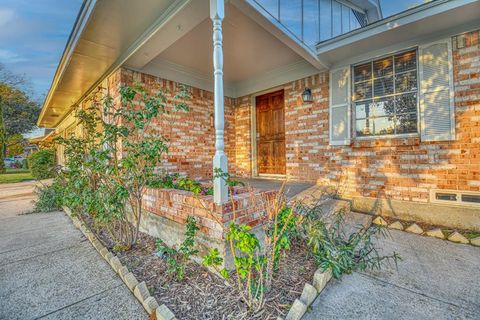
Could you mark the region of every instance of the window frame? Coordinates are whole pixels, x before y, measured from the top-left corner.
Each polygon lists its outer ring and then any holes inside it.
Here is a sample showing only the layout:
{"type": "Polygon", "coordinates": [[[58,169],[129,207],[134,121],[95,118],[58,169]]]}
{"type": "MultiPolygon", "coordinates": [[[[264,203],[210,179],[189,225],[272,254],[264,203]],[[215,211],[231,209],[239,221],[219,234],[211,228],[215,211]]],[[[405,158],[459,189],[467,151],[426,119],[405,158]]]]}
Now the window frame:
{"type": "MultiPolygon", "coordinates": [[[[390,139],[416,137],[420,137],[421,131],[420,124],[421,126],[420,113],[420,87],[419,58],[419,46],[415,46],[405,49],[399,50],[364,60],[350,65],[350,71],[351,75],[350,84],[350,108],[352,116],[351,119],[352,139],[359,140],[390,139]],[[357,136],[356,123],[357,120],[356,115],[356,110],[354,98],[355,83],[354,74],[354,68],[357,66],[368,63],[372,63],[377,60],[380,60],[384,58],[393,57],[397,55],[405,53],[410,51],[415,51],[416,55],[416,67],[417,89],[416,91],[411,91],[410,93],[416,92],[417,96],[416,100],[417,128],[416,132],[395,134],[372,135],[364,136],[357,136]]],[[[393,85],[395,89],[395,62],[393,62],[393,85]]],[[[373,76],[372,78],[372,89],[374,85],[373,76]]],[[[373,89],[372,91],[372,101],[373,99],[373,89]]],[[[387,95],[389,96],[394,96],[395,95],[387,95]]]]}

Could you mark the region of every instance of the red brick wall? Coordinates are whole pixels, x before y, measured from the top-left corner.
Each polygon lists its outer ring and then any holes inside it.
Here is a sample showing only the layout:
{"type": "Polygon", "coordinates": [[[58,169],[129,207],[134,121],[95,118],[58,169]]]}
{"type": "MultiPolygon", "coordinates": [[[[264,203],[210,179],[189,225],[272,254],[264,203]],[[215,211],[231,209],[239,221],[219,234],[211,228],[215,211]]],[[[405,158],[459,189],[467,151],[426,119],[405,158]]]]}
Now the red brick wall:
{"type": "MultiPolygon", "coordinates": [[[[478,33],[467,34],[464,48],[453,50],[454,68],[456,135],[456,140],[448,142],[421,142],[419,137],[364,140],[354,140],[350,146],[330,146],[328,140],[328,73],[324,73],[284,85],[285,99],[287,177],[294,180],[315,181],[321,184],[338,186],[340,192],[347,196],[364,196],[369,197],[386,196],[392,199],[427,202],[430,188],[480,191],[480,52],[478,33]],[[300,98],[305,82],[312,90],[314,100],[313,104],[303,104],[300,98]]],[[[249,174],[249,166],[240,164],[250,157],[251,144],[247,132],[252,96],[238,98],[235,116],[237,127],[237,143],[243,147],[236,150],[237,167],[244,167],[242,174],[249,174]]]]}
{"type": "Polygon", "coordinates": [[[148,189],[143,197],[143,208],[148,211],[181,224],[186,224],[187,218],[191,216],[195,217],[201,232],[213,238],[220,239],[225,239],[225,234],[224,227],[228,226],[235,216],[235,222],[239,224],[244,224],[254,227],[262,224],[266,218],[265,208],[269,208],[275,204],[276,191],[267,191],[249,190],[245,189],[233,196],[233,200],[223,205],[216,205],[213,201],[213,196],[203,196],[195,197],[192,192],[170,189],[148,189]]]}
{"type": "MultiPolygon", "coordinates": [[[[213,170],[212,163],[215,150],[215,142],[213,118],[214,110],[213,93],[195,88],[190,88],[191,99],[188,103],[190,110],[186,112],[174,112],[169,115],[163,115],[158,117],[155,122],[155,126],[170,142],[169,153],[161,167],[171,173],[176,172],[197,179],[211,178],[213,170]]],[[[122,69],[121,83],[130,84],[135,81],[143,83],[148,90],[153,94],[161,90],[165,92],[168,99],[172,100],[179,87],[178,83],[153,76],[129,70],[122,69]]],[[[225,150],[229,159],[235,159],[235,130],[234,99],[225,97],[225,150]]],[[[229,164],[229,170],[233,170],[234,163],[229,164]]]]}
{"type": "MultiPolygon", "coordinates": [[[[421,142],[419,137],[364,140],[354,140],[350,146],[330,146],[328,139],[328,72],[323,73],[283,85],[285,92],[286,147],[287,173],[288,179],[316,182],[321,184],[338,186],[340,192],[347,196],[364,196],[369,197],[386,196],[392,199],[427,202],[431,188],[480,191],[480,53],[478,32],[465,35],[464,47],[453,51],[454,64],[455,94],[456,140],[449,142],[421,142]],[[310,104],[303,104],[300,97],[306,84],[312,90],[314,101],[310,104]]],[[[211,177],[212,167],[211,163],[214,153],[213,96],[212,92],[191,88],[192,98],[189,112],[159,119],[156,125],[172,142],[164,167],[171,172],[179,172],[194,178],[211,177]]],[[[229,160],[229,171],[236,176],[252,176],[251,111],[254,94],[236,99],[225,98],[226,136],[226,150],[229,160]]],[[[130,83],[134,80],[141,81],[153,92],[159,89],[174,91],[178,85],[174,82],[128,70],[121,70],[122,83],[130,83]]]]}

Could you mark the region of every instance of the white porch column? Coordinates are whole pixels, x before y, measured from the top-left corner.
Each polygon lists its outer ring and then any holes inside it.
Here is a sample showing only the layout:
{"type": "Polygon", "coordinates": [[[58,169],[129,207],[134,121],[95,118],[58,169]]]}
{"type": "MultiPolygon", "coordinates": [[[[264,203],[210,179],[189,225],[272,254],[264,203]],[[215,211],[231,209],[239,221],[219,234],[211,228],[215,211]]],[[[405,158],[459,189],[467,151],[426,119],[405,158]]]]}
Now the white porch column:
{"type": "MultiPolygon", "coordinates": [[[[220,169],[223,173],[227,173],[227,158],[224,149],[224,107],[223,72],[223,60],[222,37],[222,21],[224,17],[224,0],[210,0],[210,14],[213,24],[213,43],[214,87],[214,104],[215,142],[215,155],[213,161],[214,175],[216,168],[220,169]]],[[[216,178],[214,181],[214,201],[218,204],[223,204],[227,202],[228,198],[228,191],[224,179],[216,178]]]]}

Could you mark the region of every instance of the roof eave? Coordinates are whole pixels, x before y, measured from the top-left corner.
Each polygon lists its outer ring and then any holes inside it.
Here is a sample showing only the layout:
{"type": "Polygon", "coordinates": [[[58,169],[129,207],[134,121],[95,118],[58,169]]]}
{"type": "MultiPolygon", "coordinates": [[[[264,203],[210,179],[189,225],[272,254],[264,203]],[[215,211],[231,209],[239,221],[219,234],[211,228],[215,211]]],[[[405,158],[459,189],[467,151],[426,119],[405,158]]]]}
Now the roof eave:
{"type": "Polygon", "coordinates": [[[46,109],[47,109],[53,94],[58,84],[64,73],[66,67],[67,67],[77,43],[86,25],[97,2],[97,0],[84,0],[81,7],[74,24],[66,45],[62,54],[62,56],[58,65],[49,90],[42,106],[41,112],[37,121],[37,125],[42,128],[43,122],[46,109]]]}
{"type": "Polygon", "coordinates": [[[475,0],[463,0],[459,1],[443,0],[436,0],[402,12],[363,27],[319,43],[316,46],[317,54],[321,55],[323,53],[352,43],[392,29],[423,19],[426,17],[458,7],[470,3],[475,2],[475,0]]]}

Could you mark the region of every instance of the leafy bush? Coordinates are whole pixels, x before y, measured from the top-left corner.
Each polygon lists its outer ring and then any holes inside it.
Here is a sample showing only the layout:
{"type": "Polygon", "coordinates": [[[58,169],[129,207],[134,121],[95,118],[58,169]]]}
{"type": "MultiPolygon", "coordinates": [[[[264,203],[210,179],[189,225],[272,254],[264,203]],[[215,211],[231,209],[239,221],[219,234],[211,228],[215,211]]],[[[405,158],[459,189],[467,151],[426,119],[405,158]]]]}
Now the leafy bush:
{"type": "Polygon", "coordinates": [[[28,159],[28,165],[33,177],[38,180],[52,178],[54,175],[55,158],[54,151],[45,149],[46,150],[41,150],[30,155],[28,159]]]}
{"type": "Polygon", "coordinates": [[[182,86],[170,101],[166,96],[172,93],[159,90],[153,95],[142,84],[136,83],[132,86],[122,86],[119,90],[120,99],[118,100],[107,94],[100,88],[89,96],[82,106],[78,106],[74,114],[82,130],[82,136],[57,137],[54,142],[65,147],[65,170],[62,174],[65,178],[65,205],[79,213],[87,213],[93,218],[95,223],[105,229],[119,247],[129,248],[136,244],[139,236],[141,220],[143,216],[142,200],[147,186],[155,175],[155,171],[168,152],[169,142],[153,125],[161,117],[169,117],[172,111],[189,111],[186,102],[190,99],[187,87],[182,86]]]}
{"type": "MultiPolygon", "coordinates": [[[[291,238],[295,233],[297,226],[295,210],[286,204],[283,186],[275,197],[267,197],[258,203],[254,202],[255,210],[266,212],[266,231],[262,247],[258,238],[248,225],[235,223],[237,214],[233,201],[233,187],[243,183],[232,180],[228,174],[215,169],[215,177],[224,179],[229,189],[230,197],[234,211],[232,221],[224,230],[235,269],[235,276],[231,277],[227,269],[219,269],[224,261],[217,249],[211,249],[207,255],[202,258],[204,266],[213,268],[234,286],[235,284],[240,297],[247,305],[250,312],[257,313],[262,309],[265,303],[265,293],[269,291],[282,253],[290,248],[291,238]]],[[[223,226],[222,222],[217,220],[213,212],[204,207],[211,217],[223,226]]]]}
{"type": "Polygon", "coordinates": [[[213,195],[213,188],[211,187],[202,185],[201,183],[195,180],[191,179],[187,177],[181,177],[177,174],[168,174],[164,176],[155,176],[148,182],[148,186],[152,188],[156,188],[161,189],[163,188],[168,189],[172,189],[183,190],[192,192],[196,195],[213,195]]]}
{"type": "Polygon", "coordinates": [[[156,245],[157,249],[161,254],[165,258],[168,265],[168,272],[176,276],[177,281],[182,281],[185,276],[185,269],[190,257],[198,252],[195,248],[195,241],[194,239],[196,234],[199,229],[196,223],[196,220],[192,217],[188,217],[186,226],[185,239],[180,246],[178,251],[165,245],[161,240],[157,240],[156,245]]]}
{"type": "Polygon", "coordinates": [[[323,219],[318,219],[317,215],[307,215],[303,222],[303,230],[310,250],[319,266],[324,270],[331,270],[334,277],[339,278],[344,274],[350,274],[355,271],[363,271],[369,269],[381,269],[384,264],[388,262],[392,262],[396,265],[400,257],[395,253],[389,256],[384,256],[380,255],[373,239],[387,236],[388,230],[381,226],[373,225],[368,228],[359,228],[349,235],[345,233],[343,212],[339,212],[331,225],[327,225],[323,219]]]}
{"type": "Polygon", "coordinates": [[[49,212],[59,210],[61,209],[63,197],[63,188],[55,181],[52,185],[48,186],[49,185],[44,185],[41,187],[37,187],[36,191],[37,199],[34,204],[34,212],[49,212]]]}

